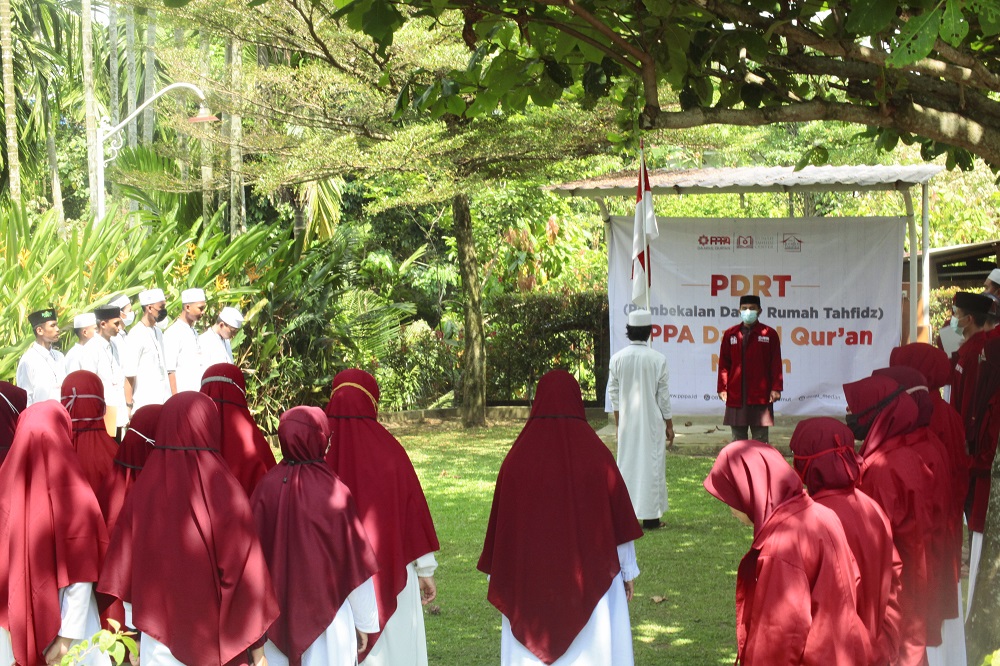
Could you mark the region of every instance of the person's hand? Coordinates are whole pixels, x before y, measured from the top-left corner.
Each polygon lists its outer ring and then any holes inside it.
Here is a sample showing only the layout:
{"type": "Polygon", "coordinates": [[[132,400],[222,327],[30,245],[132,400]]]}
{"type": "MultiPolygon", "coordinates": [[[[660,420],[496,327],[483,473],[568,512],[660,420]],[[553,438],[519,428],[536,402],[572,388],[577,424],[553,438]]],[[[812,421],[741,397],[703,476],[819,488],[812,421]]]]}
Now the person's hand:
{"type": "Polygon", "coordinates": [[[673,427],[672,422],[667,422],[665,432],[666,436],[667,448],[671,448],[675,439],[675,435],[673,427]]]}
{"type": "Polygon", "coordinates": [[[727,400],[728,395],[727,391],[721,391],[718,394],[719,398],[724,402],[728,401],[727,400]]]}
{"type": "Polygon", "coordinates": [[[72,639],[59,636],[57,636],[46,650],[43,656],[47,665],[60,663],[63,657],[68,653],[72,639]]]}
{"type": "Polygon", "coordinates": [[[358,652],[359,654],[363,652],[367,649],[368,641],[368,634],[356,629],[357,638],[358,646],[358,652]]]}
{"type": "Polygon", "coordinates": [[[624,581],[624,585],[626,596],[627,601],[629,602],[633,599],[634,593],[634,580],[630,580],[628,581],[624,581]]]}
{"type": "Polygon", "coordinates": [[[258,648],[251,648],[250,651],[251,659],[253,666],[267,666],[267,660],[265,655],[263,646],[258,648]]]}
{"type": "Polygon", "coordinates": [[[421,594],[421,601],[422,605],[427,605],[436,598],[436,585],[433,576],[425,577],[418,576],[418,581],[421,594]]]}
{"type": "Polygon", "coordinates": [[[770,402],[772,403],[777,402],[780,398],[780,392],[776,391],[771,391],[770,394],[770,402]]]}

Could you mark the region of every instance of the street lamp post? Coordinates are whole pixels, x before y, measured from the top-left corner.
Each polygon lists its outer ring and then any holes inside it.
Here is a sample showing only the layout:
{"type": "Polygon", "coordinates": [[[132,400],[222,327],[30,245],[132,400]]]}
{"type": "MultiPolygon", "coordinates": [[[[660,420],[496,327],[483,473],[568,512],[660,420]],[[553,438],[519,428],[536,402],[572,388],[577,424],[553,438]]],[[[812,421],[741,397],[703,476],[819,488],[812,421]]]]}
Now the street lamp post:
{"type": "Polygon", "coordinates": [[[110,127],[107,118],[103,118],[97,129],[97,144],[99,153],[97,163],[97,176],[96,221],[102,220],[106,214],[105,197],[105,167],[116,158],[123,144],[123,136],[115,138],[122,130],[148,106],[167,93],[179,89],[185,89],[195,94],[202,103],[198,115],[189,119],[193,123],[219,120],[210,113],[205,105],[206,98],[204,92],[193,84],[178,81],[163,88],[137,108],[120,123],[114,127],[110,127]],[[110,139],[110,151],[105,159],[105,142],[110,139]]]}

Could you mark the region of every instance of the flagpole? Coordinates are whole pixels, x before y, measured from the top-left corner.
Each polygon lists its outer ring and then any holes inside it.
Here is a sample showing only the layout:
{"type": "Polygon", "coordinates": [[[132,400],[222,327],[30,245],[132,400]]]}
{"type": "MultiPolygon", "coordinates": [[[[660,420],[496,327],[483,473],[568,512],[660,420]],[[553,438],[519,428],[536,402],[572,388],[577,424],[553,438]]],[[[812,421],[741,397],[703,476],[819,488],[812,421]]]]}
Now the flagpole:
{"type": "MultiPolygon", "coordinates": [[[[644,155],[644,139],[640,138],[640,171],[639,175],[640,189],[642,193],[642,217],[643,221],[642,228],[642,236],[643,250],[645,254],[645,268],[643,278],[645,282],[645,310],[650,313],[651,268],[651,253],[646,235],[646,226],[645,222],[646,218],[645,202],[646,170],[646,165],[644,155]]],[[[651,348],[652,346],[652,336],[646,340],[646,345],[651,348]]],[[[651,199],[650,203],[652,203],[652,194],[651,199]]]]}

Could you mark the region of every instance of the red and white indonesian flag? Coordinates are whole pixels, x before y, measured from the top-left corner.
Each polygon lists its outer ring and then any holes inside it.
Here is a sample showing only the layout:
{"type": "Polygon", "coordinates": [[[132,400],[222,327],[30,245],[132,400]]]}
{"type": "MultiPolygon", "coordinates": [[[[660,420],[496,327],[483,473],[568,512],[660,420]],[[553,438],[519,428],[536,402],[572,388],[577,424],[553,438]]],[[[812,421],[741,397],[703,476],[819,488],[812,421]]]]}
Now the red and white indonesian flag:
{"type": "Polygon", "coordinates": [[[632,258],[632,303],[643,308],[648,307],[647,293],[651,283],[649,246],[652,240],[658,237],[658,229],[654,211],[651,189],[643,151],[640,149],[640,165],[633,233],[632,258]]]}

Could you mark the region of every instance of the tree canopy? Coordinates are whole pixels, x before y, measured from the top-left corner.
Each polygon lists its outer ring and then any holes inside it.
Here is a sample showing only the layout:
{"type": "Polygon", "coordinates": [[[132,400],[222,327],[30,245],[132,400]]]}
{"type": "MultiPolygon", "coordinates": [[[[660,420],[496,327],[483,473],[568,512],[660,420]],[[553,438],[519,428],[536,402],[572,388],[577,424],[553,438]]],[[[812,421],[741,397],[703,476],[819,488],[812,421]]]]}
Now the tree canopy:
{"type": "MultiPolygon", "coordinates": [[[[646,129],[684,128],[710,124],[753,125],[833,119],[865,125],[882,148],[891,149],[899,142],[919,142],[925,160],[947,152],[950,165],[971,168],[973,155],[983,158],[994,169],[1000,167],[1000,64],[997,47],[1000,30],[1000,4],[995,0],[913,0],[901,3],[884,0],[825,1],[765,0],[648,0],[638,3],[615,0],[355,0],[340,7],[331,0],[279,0],[297,9],[307,24],[338,20],[371,36],[383,53],[399,30],[414,14],[435,16],[438,28],[460,33],[471,54],[466,64],[438,74],[432,83],[420,82],[420,70],[400,90],[397,111],[411,105],[438,114],[485,115],[499,108],[521,111],[529,101],[546,106],[568,95],[587,105],[609,96],[622,110],[619,120],[646,129]]],[[[188,0],[166,0],[167,4],[184,5],[188,0]]]]}

